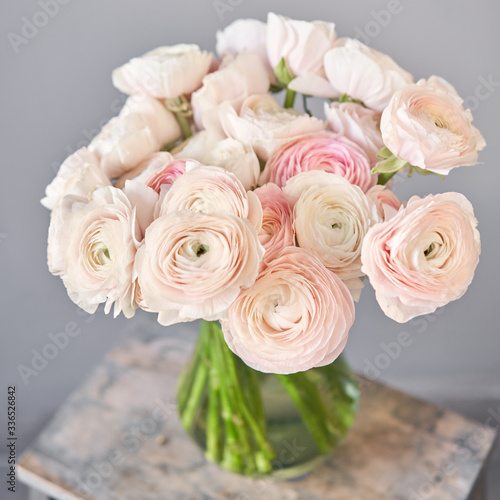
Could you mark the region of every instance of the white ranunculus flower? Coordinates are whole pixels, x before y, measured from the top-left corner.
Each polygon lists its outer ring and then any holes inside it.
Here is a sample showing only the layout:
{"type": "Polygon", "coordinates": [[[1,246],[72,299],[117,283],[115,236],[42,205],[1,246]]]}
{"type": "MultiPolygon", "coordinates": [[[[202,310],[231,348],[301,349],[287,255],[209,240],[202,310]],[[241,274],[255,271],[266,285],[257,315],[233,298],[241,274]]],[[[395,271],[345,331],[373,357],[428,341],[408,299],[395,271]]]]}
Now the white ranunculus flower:
{"type": "Polygon", "coordinates": [[[353,292],[353,286],[359,288],[359,280],[363,275],[361,268],[361,249],[364,237],[371,226],[379,221],[375,205],[358,186],[354,185],[339,175],[321,171],[307,171],[292,177],[283,189],[290,202],[294,205],[294,227],[298,246],[309,250],[319,258],[325,266],[339,276],[353,292]]]}
{"type": "Polygon", "coordinates": [[[254,19],[238,19],[221,30],[217,31],[216,38],[217,38],[216,49],[217,54],[222,58],[229,56],[235,58],[241,53],[250,52],[258,54],[265,66],[270,68],[267,53],[267,46],[266,42],[267,36],[267,26],[264,22],[254,19]]]}
{"type": "Polygon", "coordinates": [[[283,58],[292,77],[306,77],[310,75],[323,75],[323,59],[326,52],[332,48],[336,39],[335,24],[318,21],[309,22],[300,20],[294,20],[269,12],[267,22],[267,48],[270,64],[275,69],[283,58]]]}
{"type": "Polygon", "coordinates": [[[324,66],[327,78],[334,89],[341,94],[346,94],[351,98],[362,101],[369,108],[382,112],[388,104],[394,93],[413,81],[413,76],[398,66],[392,58],[365,45],[356,39],[344,38],[338,40],[333,48],[324,55],[324,66]]]}
{"type": "Polygon", "coordinates": [[[136,251],[141,235],[141,229],[136,219],[136,211],[129,199],[122,191],[111,186],[97,188],[92,194],[91,200],[86,203],[79,201],[65,207],[66,201],[72,195],[67,195],[60,206],[54,211],[49,232],[48,249],[49,259],[61,267],[50,270],[60,275],[71,299],[85,311],[93,314],[100,303],[105,303],[105,312],[108,313],[113,305],[116,317],[122,310],[127,318],[133,316],[136,307],[134,301],[133,268],[136,251]],[[56,216],[60,210],[70,210],[71,214],[60,219],[56,216]]]}
{"type": "Polygon", "coordinates": [[[381,126],[382,134],[385,144],[395,156],[413,165],[445,176],[455,167],[477,164],[478,154],[487,144],[478,129],[472,125],[473,118],[470,110],[464,109],[462,100],[454,88],[446,80],[432,75],[428,80],[422,79],[415,84],[409,85],[397,92],[382,115],[381,126]]]}
{"type": "Polygon", "coordinates": [[[242,289],[251,286],[257,277],[259,267],[264,251],[259,243],[256,230],[248,220],[224,213],[210,214],[185,210],[158,217],[148,228],[144,243],[137,252],[136,265],[142,303],[150,310],[159,313],[158,320],[161,324],[166,325],[203,318],[207,320],[220,319],[242,289]]]}
{"type": "Polygon", "coordinates": [[[119,115],[109,121],[92,141],[89,146],[89,150],[95,153],[100,159],[101,167],[104,173],[110,178],[120,177],[124,173],[135,168],[138,164],[151,154],[158,151],[166,144],[173,142],[181,137],[181,131],[174,114],[167,110],[165,106],[156,99],[143,95],[135,95],[128,98],[119,115]]]}
{"type": "Polygon", "coordinates": [[[60,200],[69,192],[76,196],[86,198],[89,193],[98,186],[110,185],[110,182],[106,175],[101,171],[98,157],[85,147],[78,150],[67,158],[61,165],[55,178],[47,187],[45,192],[46,196],[41,201],[42,205],[51,210],[55,208],[60,200]]]}
{"type": "Polygon", "coordinates": [[[124,65],[114,70],[112,77],[114,86],[123,92],[130,95],[137,94],[145,94],[159,99],[174,98],[191,93],[200,87],[203,77],[208,73],[212,60],[212,54],[202,50],[195,44],[180,44],[172,46],[156,48],[140,57],[134,58],[124,65]]]}
{"type": "Polygon", "coordinates": [[[369,157],[372,168],[381,159],[376,155],[384,146],[380,129],[380,113],[356,103],[346,102],[344,103],[334,102],[329,104],[325,102],[325,114],[329,129],[339,135],[346,137],[363,149],[369,157]]]}
{"type": "Polygon", "coordinates": [[[242,292],[228,310],[227,318],[221,322],[225,338],[229,348],[251,367],[262,372],[288,374],[330,364],[339,356],[346,344],[349,330],[355,320],[354,304],[347,288],[335,274],[327,270],[317,257],[302,248],[288,247],[273,260],[252,286],[242,292]]]}
{"type": "Polygon", "coordinates": [[[248,219],[258,231],[261,227],[262,221],[262,210],[260,202],[256,195],[251,191],[247,192],[241,182],[235,175],[220,167],[206,166],[199,166],[189,169],[185,174],[178,178],[167,192],[161,204],[159,215],[164,215],[184,210],[206,213],[227,213],[242,218],[248,219]]]}
{"type": "Polygon", "coordinates": [[[220,131],[219,118],[219,108],[222,103],[228,103],[239,112],[242,103],[250,95],[267,92],[270,86],[270,81],[267,69],[259,56],[254,53],[241,53],[234,60],[230,59],[224,61],[219,70],[209,74],[204,78],[202,87],[193,93],[191,100],[195,124],[200,130],[206,128],[216,131],[220,131]]]}
{"type": "Polygon", "coordinates": [[[286,142],[299,136],[324,130],[325,126],[324,122],[318,119],[291,109],[282,108],[275,99],[265,94],[261,96],[253,96],[249,98],[250,105],[246,102],[242,103],[240,115],[229,105],[225,103],[221,105],[220,110],[221,123],[225,134],[229,137],[245,142],[249,142],[258,156],[266,161],[275,149],[286,142]]]}
{"type": "Polygon", "coordinates": [[[257,156],[250,145],[231,138],[224,138],[220,139],[207,131],[201,131],[190,140],[183,149],[176,153],[176,158],[186,158],[198,160],[202,164],[220,167],[234,174],[242,183],[247,191],[256,186],[260,173],[260,164],[257,156]]]}

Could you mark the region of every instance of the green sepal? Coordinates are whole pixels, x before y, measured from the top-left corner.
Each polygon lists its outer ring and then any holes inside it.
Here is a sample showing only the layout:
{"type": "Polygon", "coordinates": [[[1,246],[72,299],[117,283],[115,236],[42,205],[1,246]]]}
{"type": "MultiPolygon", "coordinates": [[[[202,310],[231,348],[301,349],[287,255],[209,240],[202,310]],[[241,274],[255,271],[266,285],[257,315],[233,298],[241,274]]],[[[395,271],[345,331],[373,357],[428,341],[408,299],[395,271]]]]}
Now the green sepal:
{"type": "Polygon", "coordinates": [[[292,73],[287,66],[284,56],[280,62],[275,68],[274,70],[277,80],[279,84],[283,85],[283,87],[288,87],[288,84],[296,77],[292,73]]]}
{"type": "Polygon", "coordinates": [[[392,157],[393,155],[393,153],[386,147],[382,148],[377,154],[377,157],[384,159],[388,159],[392,157]]]}
{"type": "Polygon", "coordinates": [[[407,162],[398,158],[392,155],[390,158],[378,162],[371,172],[373,175],[377,174],[396,173],[407,165],[407,162]]]}

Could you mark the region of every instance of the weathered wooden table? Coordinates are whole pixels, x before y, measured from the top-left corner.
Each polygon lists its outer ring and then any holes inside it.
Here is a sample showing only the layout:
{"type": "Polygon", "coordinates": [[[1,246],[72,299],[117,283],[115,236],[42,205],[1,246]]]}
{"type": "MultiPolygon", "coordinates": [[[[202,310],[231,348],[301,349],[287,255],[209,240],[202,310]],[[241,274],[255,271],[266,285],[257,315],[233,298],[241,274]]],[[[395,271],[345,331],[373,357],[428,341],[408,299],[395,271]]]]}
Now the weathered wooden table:
{"type": "MultiPolygon", "coordinates": [[[[494,431],[456,414],[417,400],[380,384],[362,379],[362,394],[359,412],[354,426],[343,443],[330,460],[303,480],[295,482],[242,478],[207,463],[198,449],[183,432],[178,421],[175,404],[175,389],[177,373],[188,357],[194,340],[194,326],[181,325],[176,334],[144,323],[142,330],[114,349],[92,373],[85,383],[68,399],[33,445],[22,457],[18,466],[19,479],[31,487],[33,500],[51,499],[64,500],[178,500],[217,499],[258,500],[448,500],[485,499],[482,483],[482,472],[495,439],[494,431]]],[[[289,459],[293,460],[295,451],[291,446],[289,459]]]]}

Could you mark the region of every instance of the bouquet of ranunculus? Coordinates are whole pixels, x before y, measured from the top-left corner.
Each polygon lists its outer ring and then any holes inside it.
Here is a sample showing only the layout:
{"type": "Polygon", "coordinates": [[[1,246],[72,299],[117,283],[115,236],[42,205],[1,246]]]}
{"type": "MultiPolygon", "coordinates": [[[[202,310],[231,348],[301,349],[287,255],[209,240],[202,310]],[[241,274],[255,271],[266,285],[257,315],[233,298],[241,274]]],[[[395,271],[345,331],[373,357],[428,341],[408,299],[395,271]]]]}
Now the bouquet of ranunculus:
{"type": "Polygon", "coordinates": [[[113,85],[130,96],[118,116],[110,120],[90,143],[65,160],[41,203],[52,211],[48,242],[49,271],[61,277],[71,299],[90,314],[103,302],[105,311],[132,317],[137,308],[156,314],[162,326],[202,319],[201,333],[191,365],[179,381],[179,409],[183,425],[205,447],[208,458],[235,472],[265,474],[284,467],[279,451],[281,426],[270,422],[269,397],[262,394],[264,381],[287,394],[317,453],[325,454],[339,442],[352,422],[357,399],[356,386],[345,362],[338,360],[354,320],[354,306],[368,277],[383,311],[399,323],[430,312],[462,296],[472,280],[481,249],[472,204],[460,193],[444,193],[400,202],[387,183],[397,173],[446,175],[455,167],[475,164],[485,142],[453,86],[435,75],[417,82],[388,56],[349,38],[337,38],[333,23],[297,21],[269,13],[267,24],[256,20],[238,20],[217,34],[216,56],[193,45],[164,46],[133,59],[113,72],[113,85]],[[313,117],[306,104],[312,96],[324,100],[324,117],[313,117]],[[299,93],[302,111],[293,109],[299,93]]]}

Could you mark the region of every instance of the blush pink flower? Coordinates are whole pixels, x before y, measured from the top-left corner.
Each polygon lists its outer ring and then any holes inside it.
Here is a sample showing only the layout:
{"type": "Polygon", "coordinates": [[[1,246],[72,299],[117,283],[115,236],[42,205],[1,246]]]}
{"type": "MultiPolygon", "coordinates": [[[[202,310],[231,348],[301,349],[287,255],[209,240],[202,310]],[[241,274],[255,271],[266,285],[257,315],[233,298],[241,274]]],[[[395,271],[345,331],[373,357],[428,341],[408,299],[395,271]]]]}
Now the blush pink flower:
{"type": "Polygon", "coordinates": [[[346,344],[349,330],[353,323],[355,314],[353,301],[347,288],[334,273],[328,271],[318,259],[306,250],[289,246],[269,265],[250,288],[243,290],[228,310],[227,318],[221,322],[228,347],[251,367],[262,372],[288,374],[330,364],[339,356],[346,344]]]}
{"type": "Polygon", "coordinates": [[[366,191],[376,183],[377,178],[371,174],[370,162],[366,153],[358,146],[344,137],[340,137],[330,132],[323,132],[315,134],[304,135],[296,139],[287,142],[274,151],[266,164],[265,168],[260,177],[260,185],[271,181],[282,188],[290,178],[302,172],[318,170],[337,174],[366,191]]]}
{"type": "Polygon", "coordinates": [[[161,324],[166,325],[198,319],[215,320],[220,318],[238,295],[241,289],[251,286],[257,277],[259,267],[264,251],[258,241],[257,232],[248,220],[225,214],[206,214],[184,210],[159,217],[147,229],[144,243],[138,250],[135,267],[139,282],[141,307],[159,313],[158,320],[161,324]]]}
{"type": "MultiPolygon", "coordinates": [[[[154,179],[156,175],[165,181],[164,184],[170,185],[174,182],[176,178],[185,173],[185,162],[191,160],[185,159],[182,163],[176,162],[175,158],[168,152],[160,151],[162,152],[153,153],[147,157],[133,169],[125,173],[117,179],[114,187],[123,188],[127,180],[132,180],[148,184],[149,179],[154,179]]],[[[151,186],[154,189],[159,193],[159,189],[151,186]]],[[[154,186],[159,187],[157,181],[154,186]]]]}
{"type": "Polygon", "coordinates": [[[261,203],[263,212],[262,227],[259,233],[259,240],[265,250],[263,265],[269,264],[285,247],[294,246],[293,211],[282,190],[275,184],[269,183],[254,190],[261,203]]]}
{"type": "Polygon", "coordinates": [[[413,165],[445,176],[455,167],[477,164],[478,153],[487,145],[479,130],[471,124],[473,118],[471,112],[463,108],[463,101],[452,86],[442,78],[432,76],[427,80],[423,79],[416,83],[403,88],[394,95],[382,116],[381,123],[382,136],[385,144],[395,156],[413,165]]]}
{"type": "Polygon", "coordinates": [[[371,188],[366,194],[374,203],[377,209],[378,214],[381,220],[386,221],[388,220],[396,214],[400,208],[402,204],[395,194],[386,186],[376,185],[371,188]]]}
{"type": "Polygon", "coordinates": [[[359,104],[348,102],[341,103],[337,102],[329,104],[325,103],[325,114],[329,128],[333,132],[350,140],[355,143],[366,152],[370,160],[372,167],[381,159],[376,155],[384,146],[379,125],[381,114],[375,110],[369,109],[359,104]]]}
{"type": "Polygon", "coordinates": [[[180,138],[181,132],[179,125],[174,115],[159,101],[145,95],[135,95],[128,98],[119,115],[109,121],[92,141],[89,146],[89,150],[97,155],[100,161],[101,169],[110,179],[119,177],[124,173],[133,169],[149,155],[160,150],[162,146],[180,138]]]}
{"type": "Polygon", "coordinates": [[[476,228],[477,222],[470,202],[461,194],[454,192],[428,196],[424,198],[414,197],[410,199],[406,208],[401,210],[389,221],[375,225],[368,232],[363,242],[362,255],[363,271],[368,276],[376,294],[377,301],[387,316],[401,323],[405,322],[417,316],[430,313],[463,295],[472,280],[480,256],[480,236],[476,228]]]}
{"type": "Polygon", "coordinates": [[[200,87],[203,77],[208,73],[213,57],[211,53],[201,50],[197,45],[189,44],[180,44],[175,46],[159,47],[139,57],[134,58],[124,65],[113,71],[113,83],[116,88],[129,95],[138,94],[145,94],[159,99],[174,98],[191,93],[200,87]]]}
{"type": "Polygon", "coordinates": [[[248,219],[259,232],[262,222],[262,210],[259,200],[254,192],[245,190],[241,182],[235,175],[230,173],[223,168],[206,166],[202,165],[191,169],[175,181],[161,202],[159,216],[183,210],[187,210],[209,214],[216,213],[232,214],[238,217],[248,219]]]}

